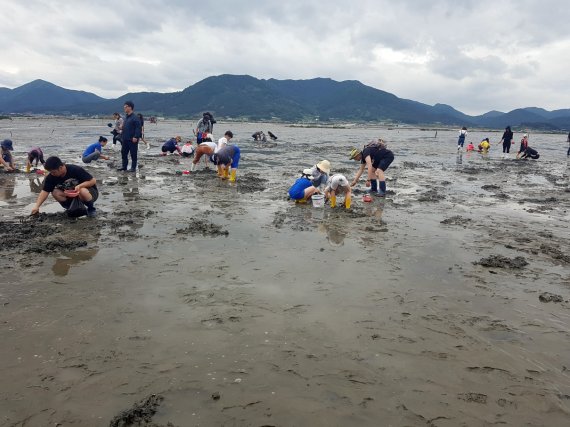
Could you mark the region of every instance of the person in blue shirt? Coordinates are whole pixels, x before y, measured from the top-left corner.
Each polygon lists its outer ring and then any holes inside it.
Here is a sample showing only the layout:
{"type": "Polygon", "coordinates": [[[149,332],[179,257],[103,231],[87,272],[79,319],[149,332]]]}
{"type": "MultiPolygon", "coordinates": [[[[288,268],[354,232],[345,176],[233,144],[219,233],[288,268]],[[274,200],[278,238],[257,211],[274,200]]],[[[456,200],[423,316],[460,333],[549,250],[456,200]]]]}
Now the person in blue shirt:
{"type": "Polygon", "coordinates": [[[182,155],[181,148],[180,150],[179,144],[181,141],[181,137],[179,136],[174,137],[176,138],[171,138],[164,143],[161,148],[161,155],[166,157],[167,153],[173,153],[176,151],[178,155],[182,155]]]}
{"type": "Polygon", "coordinates": [[[82,158],[83,163],[90,163],[99,159],[109,160],[109,157],[102,154],[103,147],[107,144],[107,138],[100,136],[98,141],[88,146],[83,153],[82,158]]]}
{"type": "Polygon", "coordinates": [[[138,150],[138,143],[142,136],[142,126],[138,116],[134,112],[134,104],[131,100],[124,103],[124,111],[126,115],[123,125],[122,134],[122,147],[121,151],[122,159],[122,166],[117,170],[121,171],[136,172],[137,168],[138,150]],[[131,158],[131,168],[128,170],[128,163],[129,153],[131,158]]]}

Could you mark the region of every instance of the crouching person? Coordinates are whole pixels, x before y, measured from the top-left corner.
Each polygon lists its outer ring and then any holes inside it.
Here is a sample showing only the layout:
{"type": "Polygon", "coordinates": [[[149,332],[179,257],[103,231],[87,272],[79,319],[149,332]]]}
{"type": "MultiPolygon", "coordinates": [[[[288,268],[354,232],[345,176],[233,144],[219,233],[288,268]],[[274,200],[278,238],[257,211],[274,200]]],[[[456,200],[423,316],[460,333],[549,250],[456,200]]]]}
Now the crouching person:
{"type": "Polygon", "coordinates": [[[53,156],[46,160],[44,167],[49,173],[45,178],[43,182],[43,187],[31,212],[32,215],[39,213],[41,205],[43,204],[50,194],[66,210],[70,207],[74,197],[67,197],[64,190],[74,190],[79,193],[76,197],[87,207],[87,216],[92,217],[96,217],[96,210],[94,203],[98,197],[98,190],[96,184],[96,179],[81,167],[74,165],[68,165],[63,163],[59,157],[53,156]],[[69,182],[75,182],[75,185],[69,188],[69,182]]]}
{"type": "Polygon", "coordinates": [[[236,182],[236,176],[240,158],[240,150],[238,146],[234,145],[226,145],[217,152],[212,155],[212,161],[217,165],[218,175],[223,179],[229,179],[230,182],[236,182]]]}
{"type": "Polygon", "coordinates": [[[336,207],[336,197],[339,195],[344,194],[345,199],[344,200],[345,208],[350,210],[351,204],[351,188],[350,184],[348,180],[344,175],[340,174],[333,174],[329,179],[326,185],[325,190],[325,197],[330,200],[330,207],[332,208],[336,207]]]}
{"type": "Polygon", "coordinates": [[[89,164],[93,161],[97,161],[98,159],[109,160],[108,156],[102,154],[103,147],[105,147],[107,143],[107,138],[100,135],[98,141],[88,146],[83,153],[82,158],[83,163],[89,164]]]}
{"type": "Polygon", "coordinates": [[[304,169],[301,177],[297,179],[288,191],[289,197],[297,203],[304,203],[314,194],[321,194],[319,187],[327,182],[330,171],[330,162],[327,160],[323,160],[311,168],[304,169]]]}

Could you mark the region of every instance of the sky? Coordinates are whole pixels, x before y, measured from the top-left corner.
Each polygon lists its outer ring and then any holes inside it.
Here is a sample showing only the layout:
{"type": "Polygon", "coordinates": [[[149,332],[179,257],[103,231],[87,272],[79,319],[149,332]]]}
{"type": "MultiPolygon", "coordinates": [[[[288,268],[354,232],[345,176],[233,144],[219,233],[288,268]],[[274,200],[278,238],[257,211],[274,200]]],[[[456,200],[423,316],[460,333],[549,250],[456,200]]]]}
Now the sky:
{"type": "Polygon", "coordinates": [[[506,112],[517,108],[540,107],[550,110],[569,108],[568,89],[570,85],[570,10],[567,1],[497,0],[318,0],[234,0],[197,1],[191,0],[88,1],[30,0],[22,1],[0,0],[0,38],[2,45],[0,56],[0,87],[14,88],[36,79],[43,79],[65,88],[89,91],[106,98],[114,98],[130,92],[148,91],[163,92],[179,91],[210,76],[225,74],[249,75],[261,79],[306,79],[326,77],[339,81],[355,80],[401,97],[429,104],[445,103],[467,114],[477,115],[493,110],[506,112]]]}

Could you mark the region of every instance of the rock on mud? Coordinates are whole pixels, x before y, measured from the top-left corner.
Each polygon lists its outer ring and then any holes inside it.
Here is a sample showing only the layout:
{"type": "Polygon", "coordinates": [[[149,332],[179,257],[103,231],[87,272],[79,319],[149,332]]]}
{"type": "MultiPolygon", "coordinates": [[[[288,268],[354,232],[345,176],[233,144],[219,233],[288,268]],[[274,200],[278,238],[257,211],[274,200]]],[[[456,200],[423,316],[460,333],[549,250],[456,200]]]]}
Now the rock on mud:
{"type": "Polygon", "coordinates": [[[544,303],[551,302],[562,302],[564,301],[562,296],[561,295],[553,294],[548,292],[544,292],[539,295],[539,300],[544,303]]]}
{"type": "Polygon", "coordinates": [[[514,258],[510,258],[500,255],[491,255],[493,256],[486,257],[472,264],[488,267],[499,268],[520,269],[529,264],[524,257],[518,256],[514,258]]]}
{"type": "Polygon", "coordinates": [[[135,426],[152,425],[158,427],[154,424],[149,424],[152,422],[152,418],[156,413],[158,408],[164,399],[163,396],[154,394],[136,403],[129,409],[122,411],[112,419],[109,425],[111,427],[120,427],[135,426]]]}

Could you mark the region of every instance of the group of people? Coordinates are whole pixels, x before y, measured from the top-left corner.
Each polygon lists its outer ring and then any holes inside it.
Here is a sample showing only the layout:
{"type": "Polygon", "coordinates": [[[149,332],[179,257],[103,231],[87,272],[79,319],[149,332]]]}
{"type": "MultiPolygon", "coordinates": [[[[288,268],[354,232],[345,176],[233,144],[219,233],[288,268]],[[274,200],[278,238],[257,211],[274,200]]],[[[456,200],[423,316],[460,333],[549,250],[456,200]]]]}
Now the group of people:
{"type": "MultiPolygon", "coordinates": [[[[352,190],[366,170],[369,189],[365,198],[371,195],[383,198],[386,194],[386,178],[384,173],[394,160],[394,155],[384,140],[378,139],[367,144],[361,148],[353,148],[349,154],[349,159],[361,163],[351,182],[341,173],[331,175],[331,163],[327,160],[322,160],[310,168],[304,169],[299,177],[289,189],[289,197],[297,202],[305,202],[316,194],[323,194],[333,208],[337,206],[336,197],[344,194],[344,206],[350,209],[352,190]]],[[[94,204],[98,197],[96,179],[84,169],[78,166],[64,164],[59,157],[53,156],[45,160],[41,147],[33,147],[27,154],[26,172],[30,172],[31,168],[41,163],[49,174],[44,181],[43,187],[32,210],[32,214],[39,212],[40,207],[50,194],[67,210],[76,197],[87,207],[87,216],[96,216],[94,204]]],[[[230,143],[234,135],[229,129],[217,143],[213,142],[213,126],[216,122],[211,113],[205,112],[193,131],[196,137],[197,144],[194,148],[192,140],[187,140],[181,147],[182,139],[179,135],[168,139],[161,148],[161,155],[176,154],[185,157],[194,156],[190,172],[194,171],[202,158],[206,167],[212,162],[216,167],[218,176],[235,183],[241,155],[239,146],[230,143]]],[[[113,146],[119,141],[121,145],[121,166],[118,171],[136,172],[137,168],[139,140],[145,142],[143,138],[144,120],[141,114],[134,114],[134,103],[127,100],[124,104],[125,117],[114,113],[113,146]]],[[[89,145],[82,154],[83,163],[88,164],[101,159],[108,160],[109,156],[103,155],[103,148],[109,143],[106,137],[100,136],[97,142],[89,145]]],[[[13,141],[6,139],[0,143],[1,151],[0,162],[5,171],[13,171],[15,167],[13,155],[13,141]]],[[[528,143],[528,134],[524,134],[516,157],[537,159],[541,156],[528,143]]],[[[514,138],[511,128],[507,126],[499,144],[503,144],[503,154],[508,155],[514,138]]],[[[490,138],[485,138],[478,145],[478,152],[487,153],[491,147],[490,138]]],[[[458,151],[463,148],[467,135],[467,128],[463,127],[459,132],[458,143],[458,151]]],[[[262,140],[266,137],[262,131],[253,134],[254,139],[262,140]]],[[[470,142],[467,147],[467,151],[474,151],[475,147],[470,142]]],[[[267,132],[273,140],[277,139],[276,135],[267,132]]],[[[567,139],[570,145],[570,133],[567,139]]]]}
{"type": "MultiPolygon", "coordinates": [[[[252,138],[257,142],[267,142],[267,138],[264,132],[262,131],[258,131],[252,134],[252,138]]],[[[270,139],[274,141],[278,139],[277,136],[270,131],[268,131],[268,136],[269,134],[270,139]]]]}
{"type": "MultiPolygon", "coordinates": [[[[540,156],[537,150],[534,149],[528,145],[528,134],[525,133],[520,142],[520,149],[516,156],[517,159],[522,158],[538,159],[540,156]]],[[[514,144],[514,134],[512,131],[510,126],[507,126],[501,139],[498,144],[502,144],[503,148],[503,158],[507,158],[512,144],[514,144]]],[[[467,135],[467,128],[463,126],[459,133],[457,145],[457,150],[462,151],[467,135]]],[[[488,153],[489,149],[491,148],[491,144],[488,138],[484,138],[478,145],[478,152],[484,154],[488,153]]],[[[474,145],[470,142],[466,148],[466,152],[474,151],[475,149],[474,145]]],[[[567,140],[570,144],[570,133],[567,140]]],[[[570,156],[570,146],[567,154],[570,156]]]]}
{"type": "Polygon", "coordinates": [[[324,193],[325,199],[330,201],[330,206],[334,208],[337,204],[336,196],[344,194],[344,207],[350,209],[352,188],[357,184],[364,171],[367,170],[367,186],[371,186],[368,193],[383,198],[386,194],[386,178],[384,173],[394,160],[394,153],[387,148],[386,142],[382,138],[367,144],[362,149],[354,148],[349,152],[349,159],[357,161],[360,165],[352,181],[348,180],[343,174],[336,174],[330,175],[331,165],[328,160],[322,160],[311,168],[304,169],[301,175],[288,190],[289,198],[299,203],[307,202],[314,194],[321,194],[321,187],[324,187],[324,193]]]}

